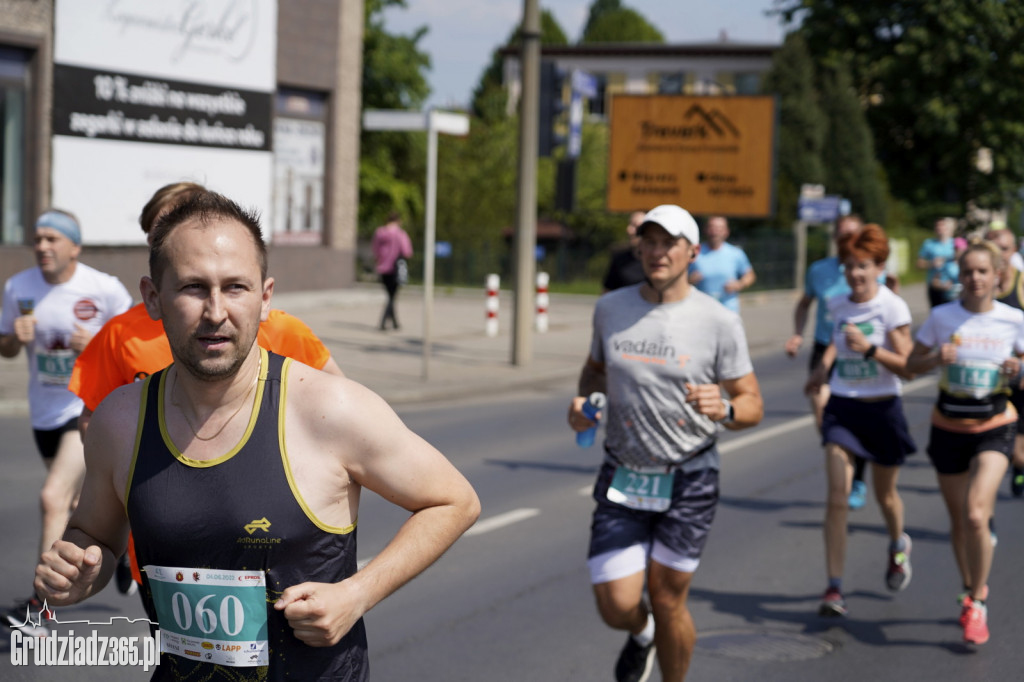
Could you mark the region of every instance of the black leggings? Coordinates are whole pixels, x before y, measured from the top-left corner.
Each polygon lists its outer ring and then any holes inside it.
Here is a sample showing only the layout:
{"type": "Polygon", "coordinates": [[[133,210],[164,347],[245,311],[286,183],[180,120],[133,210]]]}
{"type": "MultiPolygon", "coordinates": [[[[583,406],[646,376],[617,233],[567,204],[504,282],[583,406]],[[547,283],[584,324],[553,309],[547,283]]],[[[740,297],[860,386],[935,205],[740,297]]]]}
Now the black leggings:
{"type": "Polygon", "coordinates": [[[386,324],[390,320],[394,329],[399,327],[396,317],[395,310],[395,300],[399,286],[397,271],[390,273],[381,273],[380,279],[385,288],[388,297],[387,301],[380,324],[382,330],[386,328],[386,324]]]}

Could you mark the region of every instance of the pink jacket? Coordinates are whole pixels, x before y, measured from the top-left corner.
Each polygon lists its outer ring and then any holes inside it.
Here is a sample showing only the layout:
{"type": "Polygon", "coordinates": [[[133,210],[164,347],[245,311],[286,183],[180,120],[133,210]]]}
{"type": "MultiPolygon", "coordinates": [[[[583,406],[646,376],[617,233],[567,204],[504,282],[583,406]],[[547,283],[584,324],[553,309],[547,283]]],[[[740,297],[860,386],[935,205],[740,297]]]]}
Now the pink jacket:
{"type": "Polygon", "coordinates": [[[379,227],[375,230],[372,242],[372,247],[376,263],[376,273],[385,274],[395,272],[395,262],[400,258],[410,258],[413,253],[411,241],[407,233],[395,221],[379,227]]]}

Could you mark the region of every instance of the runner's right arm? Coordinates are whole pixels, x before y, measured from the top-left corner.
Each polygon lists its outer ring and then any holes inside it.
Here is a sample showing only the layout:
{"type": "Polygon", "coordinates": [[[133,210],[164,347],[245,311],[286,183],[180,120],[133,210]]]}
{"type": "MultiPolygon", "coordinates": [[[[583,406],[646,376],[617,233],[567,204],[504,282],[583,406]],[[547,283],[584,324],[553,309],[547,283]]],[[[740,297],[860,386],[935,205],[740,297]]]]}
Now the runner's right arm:
{"type": "Polygon", "coordinates": [[[805,292],[798,302],[794,312],[794,333],[787,341],[785,345],[785,351],[790,357],[794,357],[802,344],[803,338],[803,331],[806,325],[811,303],[814,301],[814,298],[805,292]]]}
{"type": "Polygon", "coordinates": [[[568,423],[573,430],[579,432],[592,427],[595,423],[586,417],[582,412],[582,408],[588,396],[594,392],[607,393],[607,377],[604,364],[595,360],[590,355],[582,368],[578,385],[578,395],[574,397],[570,406],[568,417],[568,423]]]}
{"type": "Polygon", "coordinates": [[[52,605],[64,605],[76,603],[102,590],[112,575],[117,558],[123,554],[127,545],[128,525],[123,498],[136,428],[141,383],[124,387],[109,396],[94,414],[85,444],[86,473],[79,502],[69,522],[63,537],[43,554],[36,569],[35,587],[38,595],[52,605]]]}

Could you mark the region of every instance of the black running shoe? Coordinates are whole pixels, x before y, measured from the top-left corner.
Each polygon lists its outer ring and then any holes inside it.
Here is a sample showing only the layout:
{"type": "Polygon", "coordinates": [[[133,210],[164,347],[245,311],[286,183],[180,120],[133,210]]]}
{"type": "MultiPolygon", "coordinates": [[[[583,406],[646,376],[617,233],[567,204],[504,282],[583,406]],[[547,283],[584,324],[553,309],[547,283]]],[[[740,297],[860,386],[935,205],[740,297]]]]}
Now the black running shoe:
{"type": "Polygon", "coordinates": [[[51,633],[50,623],[51,615],[37,597],[33,596],[27,599],[22,600],[3,612],[2,620],[7,627],[21,631],[25,635],[37,637],[45,637],[51,633]]]}
{"type": "Polygon", "coordinates": [[[655,648],[653,642],[645,647],[637,643],[633,636],[629,635],[626,643],[621,652],[615,667],[615,678],[617,682],[645,682],[649,678],[653,665],[655,648]]]}
{"type": "Polygon", "coordinates": [[[134,594],[139,590],[137,584],[133,578],[127,551],[118,561],[115,568],[115,580],[118,591],[122,594],[130,596],[134,594]]]}

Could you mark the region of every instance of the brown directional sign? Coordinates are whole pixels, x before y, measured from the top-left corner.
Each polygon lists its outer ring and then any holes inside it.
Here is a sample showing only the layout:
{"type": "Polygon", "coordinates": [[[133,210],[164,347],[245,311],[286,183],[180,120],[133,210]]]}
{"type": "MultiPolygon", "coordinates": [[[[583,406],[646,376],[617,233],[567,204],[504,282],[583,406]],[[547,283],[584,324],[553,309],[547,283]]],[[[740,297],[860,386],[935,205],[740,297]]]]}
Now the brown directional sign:
{"type": "Polygon", "coordinates": [[[766,96],[727,96],[619,95],[612,98],[610,117],[610,145],[607,202],[609,210],[623,212],[648,209],[663,203],[677,204],[696,214],[719,214],[738,217],[769,217],[774,211],[773,180],[776,109],[775,98],[766,96]]]}

